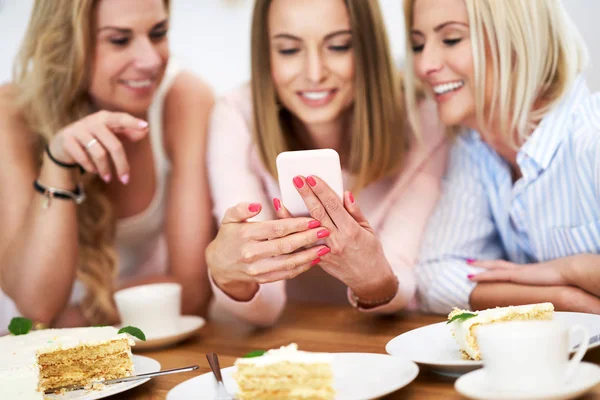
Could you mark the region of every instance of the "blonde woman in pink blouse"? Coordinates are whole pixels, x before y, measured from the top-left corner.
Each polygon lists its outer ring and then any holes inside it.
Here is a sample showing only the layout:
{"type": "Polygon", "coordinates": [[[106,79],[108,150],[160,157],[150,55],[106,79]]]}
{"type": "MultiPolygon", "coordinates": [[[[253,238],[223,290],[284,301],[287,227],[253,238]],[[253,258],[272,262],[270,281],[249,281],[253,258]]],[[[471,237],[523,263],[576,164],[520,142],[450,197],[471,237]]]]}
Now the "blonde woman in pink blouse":
{"type": "Polygon", "coordinates": [[[412,269],[424,227],[439,195],[440,179],[445,165],[447,144],[434,108],[427,102],[421,104],[420,141],[407,127],[398,74],[394,70],[381,13],[377,1],[351,0],[257,0],[252,25],[252,82],[219,100],[214,110],[209,135],[209,167],[215,216],[221,223],[219,233],[207,249],[206,256],[218,308],[225,309],[239,318],[256,325],[274,324],[288,300],[336,303],[348,302],[359,310],[374,313],[393,313],[414,304],[415,282],[412,269]],[[333,147],[340,155],[346,189],[342,202],[318,176],[296,177],[294,182],[314,218],[293,218],[281,202],[276,176],[275,158],[282,151],[333,147]]]}

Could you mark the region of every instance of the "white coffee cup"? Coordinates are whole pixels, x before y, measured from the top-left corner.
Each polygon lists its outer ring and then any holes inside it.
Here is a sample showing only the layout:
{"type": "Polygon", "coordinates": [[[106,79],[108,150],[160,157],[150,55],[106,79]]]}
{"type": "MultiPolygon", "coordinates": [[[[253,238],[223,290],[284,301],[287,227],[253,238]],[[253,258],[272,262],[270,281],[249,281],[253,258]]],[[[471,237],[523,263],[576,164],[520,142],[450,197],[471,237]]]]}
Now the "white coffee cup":
{"type": "Polygon", "coordinates": [[[476,330],[477,341],[481,352],[488,386],[495,390],[515,392],[532,391],[558,387],[572,378],[588,347],[589,339],[589,333],[584,327],[579,325],[568,327],[557,321],[512,321],[479,326],[476,330]],[[569,361],[571,346],[570,337],[578,332],[580,336],[579,347],[573,358],[569,361]]]}
{"type": "Polygon", "coordinates": [[[147,337],[168,335],[177,332],[177,327],[181,314],[181,285],[176,283],[158,283],[133,287],[121,290],[115,293],[114,297],[121,319],[122,326],[134,326],[142,330],[147,337]]]}

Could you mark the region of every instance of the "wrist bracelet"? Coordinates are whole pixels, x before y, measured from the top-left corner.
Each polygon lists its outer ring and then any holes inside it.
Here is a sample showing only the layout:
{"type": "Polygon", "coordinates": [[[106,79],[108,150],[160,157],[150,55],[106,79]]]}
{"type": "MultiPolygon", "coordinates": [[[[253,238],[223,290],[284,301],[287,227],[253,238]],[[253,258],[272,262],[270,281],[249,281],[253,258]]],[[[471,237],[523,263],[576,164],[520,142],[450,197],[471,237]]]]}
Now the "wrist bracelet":
{"type": "Polygon", "coordinates": [[[49,187],[43,184],[38,180],[34,180],[33,185],[34,189],[45,197],[43,205],[43,209],[49,208],[51,204],[51,200],[54,198],[69,200],[73,200],[78,205],[82,203],[86,198],[82,184],[78,183],[75,190],[71,191],[57,188],[49,187]]]}
{"type": "Polygon", "coordinates": [[[66,163],[62,162],[54,157],[51,153],[48,144],[45,145],[45,150],[47,154],[51,161],[53,161],[55,164],[64,168],[68,168],[70,169],[79,167],[79,164],[75,163],[66,163]]]}
{"type": "Polygon", "coordinates": [[[359,305],[363,305],[371,307],[379,306],[384,305],[388,303],[395,298],[398,293],[398,286],[399,284],[398,279],[394,274],[396,282],[396,291],[391,295],[387,297],[381,299],[371,300],[367,300],[359,298],[352,290],[350,291],[351,297],[356,308],[361,306],[359,305]]]}

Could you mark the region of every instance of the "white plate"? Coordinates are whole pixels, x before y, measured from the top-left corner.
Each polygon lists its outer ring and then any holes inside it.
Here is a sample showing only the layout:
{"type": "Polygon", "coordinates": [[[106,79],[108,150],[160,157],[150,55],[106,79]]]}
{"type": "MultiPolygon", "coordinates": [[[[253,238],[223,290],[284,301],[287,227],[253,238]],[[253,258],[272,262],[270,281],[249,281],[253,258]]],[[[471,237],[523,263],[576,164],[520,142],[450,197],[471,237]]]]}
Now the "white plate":
{"type": "Polygon", "coordinates": [[[135,352],[141,350],[152,350],[173,345],[186,339],[192,336],[205,325],[205,321],[202,317],[190,315],[180,317],[174,330],[168,333],[160,332],[155,333],[150,331],[148,332],[144,331],[146,337],[146,341],[142,341],[134,337],[135,345],[132,349],[135,352]]]}
{"type": "MultiPolygon", "coordinates": [[[[59,395],[46,395],[44,399],[61,400],[93,400],[105,398],[134,388],[148,381],[150,378],[129,382],[120,383],[106,386],[101,390],[78,390],[59,395]]],[[[134,370],[134,374],[140,374],[160,371],[161,366],[159,362],[151,358],[137,355],[133,355],[134,370]]]]}
{"type": "Polygon", "coordinates": [[[517,398],[523,400],[555,400],[572,399],[582,395],[597,385],[600,380],[600,367],[592,363],[582,362],[579,366],[572,380],[557,388],[548,389],[539,391],[517,392],[506,392],[490,389],[486,383],[486,372],[485,368],[474,371],[464,375],[455,382],[455,388],[462,395],[471,399],[500,400],[505,400],[517,398]]]}
{"type": "MultiPolygon", "coordinates": [[[[332,353],[334,357],[333,363],[334,381],[334,387],[336,391],[336,399],[349,400],[362,400],[379,398],[395,391],[407,385],[415,379],[419,371],[417,365],[410,361],[382,354],[362,353],[332,353]]],[[[200,376],[190,379],[178,385],[168,393],[167,400],[212,399],[216,396],[216,382],[211,372],[200,376]]],[[[222,369],[225,386],[229,394],[234,395],[237,391],[237,386],[231,375],[236,370],[235,366],[222,369]]]]}
{"type": "MultiPolygon", "coordinates": [[[[452,336],[446,322],[440,322],[409,331],[396,337],[387,343],[386,350],[389,354],[411,360],[422,366],[429,368],[443,375],[457,376],[484,366],[482,361],[465,360],[461,358],[458,345],[452,336]]],[[[592,338],[600,333],[600,315],[568,312],[555,312],[555,319],[564,323],[569,326],[580,324],[587,328],[592,338]]],[[[600,345],[600,341],[596,341],[588,347],[593,348],[600,345]]],[[[574,347],[577,343],[578,338],[574,337],[571,346],[574,347]]]]}

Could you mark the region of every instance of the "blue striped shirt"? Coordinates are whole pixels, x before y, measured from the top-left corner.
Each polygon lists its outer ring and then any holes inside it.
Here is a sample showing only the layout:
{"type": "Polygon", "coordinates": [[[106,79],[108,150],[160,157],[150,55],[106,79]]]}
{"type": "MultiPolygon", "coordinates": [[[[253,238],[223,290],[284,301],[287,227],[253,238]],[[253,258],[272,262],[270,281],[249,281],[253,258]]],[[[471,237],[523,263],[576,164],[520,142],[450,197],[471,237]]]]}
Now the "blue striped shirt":
{"type": "Polygon", "coordinates": [[[513,184],[510,165],[481,139],[477,132],[471,130],[458,138],[452,148],[447,172],[443,182],[444,192],[426,230],[418,264],[416,270],[419,298],[423,311],[446,313],[454,306],[468,309],[470,295],[475,285],[466,276],[480,270],[467,264],[465,259],[504,259],[517,263],[530,263],[541,262],[580,253],[600,253],[600,93],[591,95],[583,78],[579,77],[556,108],[546,115],[530,137],[518,151],[517,161],[523,177],[513,184]]]}

